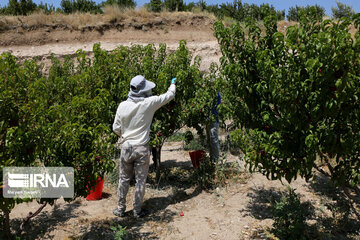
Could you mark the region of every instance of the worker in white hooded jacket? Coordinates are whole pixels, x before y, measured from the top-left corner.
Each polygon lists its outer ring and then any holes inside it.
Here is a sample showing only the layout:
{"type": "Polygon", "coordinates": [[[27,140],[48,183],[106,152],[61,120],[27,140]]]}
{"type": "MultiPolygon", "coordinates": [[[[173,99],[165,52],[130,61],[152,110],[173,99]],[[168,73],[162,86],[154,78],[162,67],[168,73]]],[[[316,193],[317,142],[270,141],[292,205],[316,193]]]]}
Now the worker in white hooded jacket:
{"type": "Polygon", "coordinates": [[[149,140],[150,128],[155,111],[172,100],[175,96],[176,86],[175,88],[176,78],[171,79],[171,84],[166,93],[158,96],[152,96],[152,89],[156,86],[153,82],[146,80],[143,76],[139,75],[130,80],[130,91],[127,100],[120,103],[117,109],[115,119],[113,125],[113,131],[120,137],[119,141],[121,148],[119,186],[118,193],[119,197],[118,206],[113,212],[116,216],[124,217],[126,208],[126,196],[128,192],[130,181],[134,172],[136,181],[135,199],[133,207],[133,213],[136,218],[147,216],[148,212],[146,209],[142,209],[146,179],[148,174],[150,158],[149,140]]]}

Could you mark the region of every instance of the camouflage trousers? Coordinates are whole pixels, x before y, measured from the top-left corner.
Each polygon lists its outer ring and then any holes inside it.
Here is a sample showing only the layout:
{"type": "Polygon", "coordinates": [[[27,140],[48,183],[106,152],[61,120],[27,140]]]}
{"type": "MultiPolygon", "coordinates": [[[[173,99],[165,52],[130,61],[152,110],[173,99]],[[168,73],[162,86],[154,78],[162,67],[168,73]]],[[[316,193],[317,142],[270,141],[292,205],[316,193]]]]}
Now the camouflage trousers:
{"type": "Polygon", "coordinates": [[[150,151],[148,145],[138,146],[133,146],[124,144],[121,148],[120,162],[119,171],[120,171],[119,178],[118,197],[119,195],[118,206],[118,210],[125,212],[126,208],[126,198],[129,188],[130,180],[135,172],[136,185],[135,196],[133,207],[134,209],[134,213],[140,213],[143,202],[145,191],[145,187],[146,179],[148,174],[150,158],[150,151]]]}

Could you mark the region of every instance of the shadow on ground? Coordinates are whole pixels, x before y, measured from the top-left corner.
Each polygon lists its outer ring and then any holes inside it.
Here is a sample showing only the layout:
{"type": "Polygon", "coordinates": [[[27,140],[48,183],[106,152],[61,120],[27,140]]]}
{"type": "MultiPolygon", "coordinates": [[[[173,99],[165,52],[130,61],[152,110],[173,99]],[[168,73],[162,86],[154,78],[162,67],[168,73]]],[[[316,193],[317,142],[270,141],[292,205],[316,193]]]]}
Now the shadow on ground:
{"type": "MultiPolygon", "coordinates": [[[[181,161],[171,160],[167,160],[162,162],[161,163],[161,167],[164,168],[182,168],[188,170],[192,169],[193,167],[191,161],[192,160],[186,161],[181,161]]],[[[155,168],[153,167],[155,166],[151,165],[152,168],[155,168]]]]}
{"type": "MultiPolygon", "coordinates": [[[[301,207],[306,217],[306,230],[304,234],[305,239],[324,240],[352,240],[359,239],[360,233],[360,223],[356,216],[352,211],[351,204],[346,198],[342,190],[336,187],[324,177],[318,177],[316,180],[308,185],[310,190],[318,196],[320,200],[320,207],[314,205],[316,202],[305,201],[301,201],[301,207]]],[[[244,217],[249,216],[253,217],[259,220],[270,219],[274,219],[273,211],[272,211],[274,203],[282,201],[282,197],[287,195],[289,191],[283,191],[273,188],[268,189],[262,188],[252,188],[247,195],[251,199],[245,210],[240,210],[244,217]]],[[[301,199],[301,195],[297,194],[301,199]]],[[[271,229],[267,229],[266,230],[271,231],[271,229]]]]}
{"type": "MultiPolygon", "coordinates": [[[[251,188],[247,196],[251,199],[248,204],[246,209],[241,211],[243,214],[243,216],[251,216],[255,218],[260,220],[269,219],[273,218],[272,207],[275,203],[280,202],[283,196],[287,196],[289,192],[287,191],[280,191],[274,188],[267,189],[263,188],[251,188]]],[[[301,207],[308,217],[308,219],[312,219],[315,213],[315,209],[313,205],[308,201],[301,203],[301,207]]]]}
{"type": "MultiPolygon", "coordinates": [[[[149,215],[141,219],[134,219],[132,211],[127,211],[124,218],[112,217],[105,219],[95,219],[85,223],[77,222],[75,228],[68,234],[72,236],[68,239],[97,239],[118,239],[117,235],[123,235],[123,239],[159,239],[158,235],[159,231],[168,231],[168,224],[180,213],[167,209],[169,205],[176,204],[180,202],[188,200],[200,194],[203,190],[197,187],[192,177],[192,170],[191,163],[180,163],[173,160],[163,161],[161,167],[161,177],[159,182],[155,182],[155,173],[150,173],[147,182],[147,188],[152,189],[164,190],[167,195],[159,197],[153,197],[145,201],[143,206],[150,211],[149,215]]],[[[58,227],[72,219],[78,217],[74,212],[82,204],[75,201],[66,205],[60,209],[55,206],[50,212],[43,212],[29,221],[26,226],[25,231],[21,232],[20,226],[22,219],[13,219],[11,223],[18,236],[22,239],[52,239],[56,237],[51,233],[58,227]]],[[[112,196],[108,193],[104,193],[104,199],[112,196]]],[[[112,186],[116,189],[116,183],[112,186]]],[[[76,214],[79,214],[77,210],[76,214]]]]}
{"type": "Polygon", "coordinates": [[[84,232],[81,233],[72,237],[72,239],[76,239],[97,240],[102,239],[106,240],[119,239],[159,239],[150,227],[148,228],[144,228],[144,223],[151,221],[155,221],[151,216],[141,219],[135,219],[128,214],[123,218],[117,218],[115,217],[109,220],[104,220],[92,221],[84,232]]]}
{"type": "MultiPolygon", "coordinates": [[[[87,231],[76,237],[76,239],[86,239],[90,240],[94,239],[115,239],[115,234],[123,234],[125,230],[129,234],[123,239],[159,239],[158,234],[159,231],[167,231],[168,224],[173,221],[174,217],[178,215],[177,212],[167,209],[169,205],[175,204],[195,197],[201,193],[202,189],[195,186],[194,182],[191,179],[191,172],[186,164],[179,163],[169,160],[162,163],[161,168],[161,177],[159,182],[155,182],[155,173],[150,173],[147,182],[147,188],[154,189],[169,190],[171,187],[172,191],[167,196],[159,197],[153,197],[144,201],[143,209],[144,208],[150,211],[149,215],[140,219],[134,219],[132,211],[127,211],[124,218],[119,218],[115,217],[110,220],[93,221],[87,231]],[[113,230],[115,226],[117,229],[113,230]]],[[[133,186],[136,183],[132,182],[133,186]]]]}
{"type": "Polygon", "coordinates": [[[328,239],[333,240],[342,239],[346,240],[355,239],[360,239],[360,219],[356,216],[355,211],[359,211],[346,196],[341,188],[334,185],[329,179],[322,175],[318,175],[316,180],[310,183],[309,186],[310,190],[314,192],[321,200],[321,207],[317,222],[311,227],[316,229],[321,237],[320,239],[328,239]],[[332,214],[324,214],[325,210],[332,214]]]}
{"type": "MultiPolygon", "coordinates": [[[[20,230],[20,226],[24,219],[18,218],[12,219],[10,224],[15,232],[16,236],[18,236],[22,239],[30,239],[28,240],[37,239],[42,239],[46,232],[47,233],[53,231],[56,227],[69,220],[78,217],[72,213],[77,208],[82,204],[74,202],[75,203],[66,204],[63,209],[59,209],[55,204],[50,212],[42,212],[38,215],[32,219],[25,225],[24,230],[20,230]]],[[[47,235],[48,238],[54,237],[48,234],[47,235]]]]}
{"type": "Polygon", "coordinates": [[[273,188],[268,189],[262,188],[251,188],[248,194],[246,195],[251,198],[250,199],[249,204],[248,204],[246,209],[239,211],[243,214],[244,218],[246,216],[250,216],[255,218],[261,220],[269,218],[272,218],[271,205],[272,202],[281,200],[280,199],[282,194],[283,193],[273,188]]]}

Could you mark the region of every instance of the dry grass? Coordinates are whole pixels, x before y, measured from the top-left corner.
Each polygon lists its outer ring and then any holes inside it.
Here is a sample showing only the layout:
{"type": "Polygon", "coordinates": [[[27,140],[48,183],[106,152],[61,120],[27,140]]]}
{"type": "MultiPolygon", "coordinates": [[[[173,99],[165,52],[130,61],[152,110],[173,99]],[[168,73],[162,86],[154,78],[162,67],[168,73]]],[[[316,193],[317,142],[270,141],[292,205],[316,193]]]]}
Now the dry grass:
{"type": "Polygon", "coordinates": [[[96,26],[101,25],[105,23],[104,15],[95,15],[88,13],[77,13],[66,16],[64,19],[65,22],[69,25],[77,27],[86,26],[96,26]]]}
{"type": "Polygon", "coordinates": [[[15,16],[0,16],[0,30],[4,30],[8,28],[9,26],[13,26],[18,25],[19,21],[17,20],[15,16]]]}
{"type": "Polygon", "coordinates": [[[5,30],[6,26],[7,26],[6,19],[2,18],[0,18],[0,31],[5,30]]]}
{"type": "Polygon", "coordinates": [[[83,26],[89,25],[94,26],[100,25],[105,23],[106,21],[105,15],[93,15],[89,13],[78,13],[67,15],[57,13],[53,13],[49,15],[47,15],[41,12],[37,12],[29,16],[4,16],[0,17],[0,28],[4,25],[8,27],[16,26],[39,27],[45,25],[58,25],[60,24],[65,25],[69,25],[77,28],[83,26]]]}
{"type": "Polygon", "coordinates": [[[171,12],[165,11],[160,13],[161,17],[173,18],[186,17],[195,17],[199,16],[206,17],[213,19],[216,19],[215,15],[213,13],[209,13],[205,11],[206,12],[171,12]]]}
{"type": "Polygon", "coordinates": [[[44,14],[41,10],[28,16],[0,16],[0,30],[19,26],[36,27],[47,25],[68,25],[73,28],[78,29],[84,26],[97,26],[110,23],[126,21],[129,22],[145,22],[157,18],[164,18],[168,20],[189,19],[193,17],[201,16],[213,19],[215,19],[215,15],[203,12],[199,13],[187,12],[169,12],[165,11],[158,13],[150,12],[144,8],[136,9],[122,9],[117,6],[106,6],[104,10],[104,14],[98,14],[96,15],[88,13],[76,13],[68,15],[56,13],[53,13],[49,15],[44,14]]]}
{"type": "Polygon", "coordinates": [[[30,26],[37,26],[41,25],[48,24],[50,23],[50,19],[49,16],[41,12],[38,12],[31,15],[31,18],[27,18],[23,19],[26,21],[24,23],[30,26]]]}
{"type": "Polygon", "coordinates": [[[104,13],[105,17],[109,22],[120,21],[124,20],[126,17],[124,13],[127,10],[123,10],[125,9],[119,7],[119,5],[106,5],[104,8],[104,13]]]}
{"type": "Polygon", "coordinates": [[[156,16],[156,13],[150,12],[145,9],[145,8],[141,8],[136,10],[134,9],[127,9],[124,13],[126,17],[127,18],[131,19],[132,18],[150,18],[156,16]]]}

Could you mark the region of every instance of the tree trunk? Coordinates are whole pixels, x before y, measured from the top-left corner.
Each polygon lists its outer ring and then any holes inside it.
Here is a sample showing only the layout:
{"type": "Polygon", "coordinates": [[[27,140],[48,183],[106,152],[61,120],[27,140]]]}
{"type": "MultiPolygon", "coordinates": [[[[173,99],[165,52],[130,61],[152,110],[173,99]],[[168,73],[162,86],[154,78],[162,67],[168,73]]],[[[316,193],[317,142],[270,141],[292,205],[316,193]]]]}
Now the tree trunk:
{"type": "Polygon", "coordinates": [[[161,150],[162,146],[156,146],[152,148],[152,151],[153,159],[156,171],[156,182],[159,182],[160,178],[160,170],[161,150]]]}

